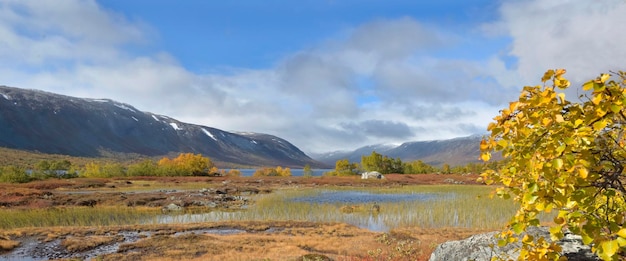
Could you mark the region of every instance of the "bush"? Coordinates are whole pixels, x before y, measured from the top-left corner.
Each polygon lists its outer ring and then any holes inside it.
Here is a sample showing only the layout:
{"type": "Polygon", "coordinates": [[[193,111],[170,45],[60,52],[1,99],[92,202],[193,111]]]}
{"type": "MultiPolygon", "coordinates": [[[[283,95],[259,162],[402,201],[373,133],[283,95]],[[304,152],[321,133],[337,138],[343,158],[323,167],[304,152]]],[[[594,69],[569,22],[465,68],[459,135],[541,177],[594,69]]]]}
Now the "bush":
{"type": "MultiPolygon", "coordinates": [[[[538,214],[542,212],[559,211],[549,232],[553,242],[564,237],[564,228],[581,235],[584,243],[593,245],[593,250],[604,260],[623,259],[626,248],[626,190],[624,183],[626,176],[626,72],[615,73],[613,81],[610,74],[604,74],[582,85],[582,91],[592,96],[583,95],[579,101],[566,100],[565,93],[556,90],[569,88],[570,83],[563,76],[566,70],[548,70],[542,79],[543,86],[525,86],[517,101],[510,103],[508,108],[504,108],[488,127],[491,135],[480,142],[481,158],[486,161],[490,159],[492,151],[501,152],[506,161],[502,168],[486,171],[482,175],[487,184],[494,183],[504,185],[495,192],[503,198],[512,197],[520,203],[520,208],[509,225],[511,230],[503,232],[501,243],[515,241],[514,235],[525,231],[527,227],[539,225],[538,214]]],[[[547,243],[540,238],[523,237],[520,259],[540,260],[559,259],[556,243],[547,243]]]]}
{"type": "Polygon", "coordinates": [[[14,166],[5,166],[0,169],[0,182],[15,183],[25,183],[31,181],[31,178],[26,172],[23,168],[19,168],[14,166]]]}
{"type": "Polygon", "coordinates": [[[283,168],[279,166],[275,168],[267,168],[257,169],[253,175],[254,176],[285,176],[283,177],[291,176],[291,172],[289,168],[283,168]]]}

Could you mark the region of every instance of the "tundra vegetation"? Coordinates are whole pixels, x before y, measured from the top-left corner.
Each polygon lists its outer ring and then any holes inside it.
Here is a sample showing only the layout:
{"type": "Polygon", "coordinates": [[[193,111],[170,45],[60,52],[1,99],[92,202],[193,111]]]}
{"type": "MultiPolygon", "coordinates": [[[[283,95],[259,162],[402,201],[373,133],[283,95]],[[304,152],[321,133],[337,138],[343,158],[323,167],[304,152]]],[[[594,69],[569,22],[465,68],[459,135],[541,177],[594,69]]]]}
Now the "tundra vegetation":
{"type": "Polygon", "coordinates": [[[560,248],[554,241],[564,237],[563,229],[567,229],[582,236],[584,244],[591,244],[594,252],[604,260],[626,259],[626,190],[625,186],[626,142],[625,130],[626,118],[626,73],[622,71],[602,74],[598,77],[583,84],[582,92],[577,101],[568,100],[563,90],[569,88],[570,82],[564,77],[565,69],[548,70],[542,78],[543,85],[524,87],[517,101],[511,102],[508,108],[503,108],[487,129],[492,133],[481,142],[481,159],[489,161],[493,152],[501,152],[506,164],[498,168],[486,171],[481,175],[487,184],[503,184],[494,193],[500,197],[505,198],[513,197],[519,206],[508,227],[501,235],[500,246],[516,241],[514,234],[519,234],[531,226],[539,225],[539,213],[556,211],[554,222],[550,229],[551,240],[526,236],[522,238],[521,260],[560,260],[559,252],[560,248]]]}
{"type": "Polygon", "coordinates": [[[491,168],[495,168],[504,163],[497,161],[487,163],[471,162],[464,165],[458,165],[453,167],[445,162],[440,168],[425,163],[420,160],[408,162],[404,162],[399,158],[394,159],[385,155],[380,154],[374,151],[369,155],[361,157],[361,163],[357,163],[351,162],[347,159],[336,160],[335,169],[324,174],[327,176],[346,176],[355,175],[365,171],[376,171],[385,174],[426,174],[430,173],[453,174],[457,174],[480,173],[484,170],[491,168]]]}
{"type": "Polygon", "coordinates": [[[262,176],[278,176],[287,177],[291,176],[291,172],[290,168],[284,168],[280,166],[278,166],[274,168],[265,167],[265,168],[258,169],[254,172],[253,176],[257,177],[262,176]]]}

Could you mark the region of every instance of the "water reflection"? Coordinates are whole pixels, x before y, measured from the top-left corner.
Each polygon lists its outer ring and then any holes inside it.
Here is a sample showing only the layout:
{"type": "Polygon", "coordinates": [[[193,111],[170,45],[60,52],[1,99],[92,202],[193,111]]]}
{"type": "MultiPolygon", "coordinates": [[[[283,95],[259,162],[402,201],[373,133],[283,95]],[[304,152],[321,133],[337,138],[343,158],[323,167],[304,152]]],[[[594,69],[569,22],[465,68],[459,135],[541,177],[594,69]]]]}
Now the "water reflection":
{"type": "Polygon", "coordinates": [[[433,199],[436,197],[441,197],[441,195],[437,195],[426,193],[410,193],[388,194],[384,194],[361,191],[321,191],[318,195],[298,197],[290,199],[291,201],[296,202],[316,203],[325,204],[335,203],[354,204],[359,204],[381,202],[392,202],[415,201],[424,201],[433,199]]]}
{"type": "Polygon", "coordinates": [[[145,223],[188,223],[236,220],[303,220],[315,222],[341,222],[380,232],[387,231],[421,215],[428,214],[408,210],[412,207],[403,205],[451,197],[451,194],[427,193],[377,193],[364,191],[344,190],[317,190],[300,193],[285,193],[278,191],[275,196],[278,200],[272,201],[271,205],[252,205],[247,210],[233,211],[213,211],[205,213],[171,213],[157,216],[146,221],[145,223]],[[404,211],[387,211],[390,203],[404,211]],[[379,204],[385,204],[381,212],[379,204]],[[355,208],[349,212],[344,208],[355,208]]]}

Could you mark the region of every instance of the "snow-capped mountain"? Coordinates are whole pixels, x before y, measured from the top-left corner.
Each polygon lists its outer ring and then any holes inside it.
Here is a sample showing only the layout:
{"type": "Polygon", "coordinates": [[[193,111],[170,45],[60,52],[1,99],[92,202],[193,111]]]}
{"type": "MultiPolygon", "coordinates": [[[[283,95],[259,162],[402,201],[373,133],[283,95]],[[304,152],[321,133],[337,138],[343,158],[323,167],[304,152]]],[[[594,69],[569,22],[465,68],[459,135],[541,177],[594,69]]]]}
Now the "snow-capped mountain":
{"type": "Polygon", "coordinates": [[[169,117],[141,111],[130,105],[107,99],[89,99],[72,97],[40,91],[0,86],[0,147],[2,147],[76,156],[100,156],[102,152],[133,153],[150,156],[157,156],[175,153],[187,152],[203,154],[218,162],[255,166],[272,166],[276,165],[298,167],[307,164],[314,166],[322,166],[286,140],[271,135],[252,133],[232,133],[209,127],[181,122],[169,117]]]}

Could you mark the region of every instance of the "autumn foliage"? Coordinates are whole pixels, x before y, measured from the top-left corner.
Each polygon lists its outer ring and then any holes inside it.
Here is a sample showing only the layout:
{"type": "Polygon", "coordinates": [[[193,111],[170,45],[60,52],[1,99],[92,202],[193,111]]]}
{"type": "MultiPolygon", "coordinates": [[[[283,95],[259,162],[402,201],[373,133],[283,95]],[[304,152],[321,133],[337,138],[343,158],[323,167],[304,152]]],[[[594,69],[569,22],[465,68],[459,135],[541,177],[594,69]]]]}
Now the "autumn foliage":
{"type": "MultiPolygon", "coordinates": [[[[512,235],[524,232],[528,226],[539,226],[538,213],[555,211],[554,225],[550,229],[550,236],[553,241],[564,237],[564,228],[581,235],[584,243],[592,245],[594,251],[604,260],[616,260],[624,257],[626,246],[626,191],[625,186],[626,140],[624,127],[626,123],[626,72],[602,74],[597,78],[583,84],[579,101],[569,101],[561,90],[567,89],[571,84],[564,76],[565,70],[548,70],[542,78],[543,86],[525,86],[517,101],[512,102],[497,115],[487,129],[492,133],[481,142],[481,159],[489,161],[493,152],[501,152],[507,163],[500,168],[486,171],[481,175],[487,184],[503,184],[495,193],[502,198],[512,197],[521,205],[509,225],[510,230],[503,232],[499,244],[503,245],[518,240],[512,235]]],[[[544,239],[526,236],[522,238],[521,260],[559,260],[559,246],[544,239]]]]}
{"type": "Polygon", "coordinates": [[[275,167],[277,168],[269,168],[269,167],[258,169],[254,172],[253,176],[257,177],[262,176],[280,176],[287,177],[292,175],[291,172],[290,168],[284,168],[280,166],[275,167]]]}
{"type": "Polygon", "coordinates": [[[172,176],[204,176],[208,175],[209,170],[213,168],[214,165],[209,158],[205,157],[200,154],[186,153],[182,153],[177,157],[173,159],[165,158],[160,159],[157,164],[159,168],[167,173],[172,176]]]}

